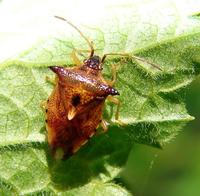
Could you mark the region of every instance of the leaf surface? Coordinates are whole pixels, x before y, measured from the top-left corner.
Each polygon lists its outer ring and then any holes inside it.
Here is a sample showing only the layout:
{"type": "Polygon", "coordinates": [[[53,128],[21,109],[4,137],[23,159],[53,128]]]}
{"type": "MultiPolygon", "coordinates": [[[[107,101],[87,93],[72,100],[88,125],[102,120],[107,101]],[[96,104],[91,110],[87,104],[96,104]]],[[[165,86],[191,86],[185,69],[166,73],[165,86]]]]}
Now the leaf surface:
{"type": "MultiPolygon", "coordinates": [[[[106,183],[118,175],[125,163],[134,142],[141,143],[157,147],[161,147],[173,138],[182,128],[185,123],[193,119],[187,112],[184,102],[184,88],[190,84],[199,73],[200,53],[200,21],[194,17],[190,17],[194,11],[191,7],[198,7],[191,2],[190,9],[182,9],[186,4],[186,0],[180,4],[164,1],[160,3],[156,0],[140,2],[136,1],[123,1],[116,3],[99,2],[99,9],[92,19],[90,14],[82,18],[78,24],[86,36],[93,40],[97,55],[101,56],[106,53],[127,53],[143,58],[146,62],[130,58],[124,58],[114,55],[107,58],[104,68],[104,75],[107,79],[111,78],[110,64],[114,64],[117,70],[117,78],[116,87],[120,93],[119,98],[121,102],[120,117],[126,126],[119,126],[113,119],[116,108],[113,104],[106,103],[104,118],[109,122],[109,129],[107,133],[94,136],[77,154],[65,161],[56,161],[52,159],[46,140],[46,134],[44,124],[44,116],[39,103],[47,99],[53,87],[45,81],[45,76],[54,76],[47,67],[53,65],[74,66],[70,55],[74,49],[88,49],[87,45],[77,32],[66,24],[53,18],[42,21],[43,27],[45,23],[49,29],[46,33],[48,37],[42,39],[34,45],[16,56],[3,61],[0,66],[0,119],[0,166],[0,186],[2,193],[7,192],[25,195],[48,193],[70,195],[99,195],[103,193],[107,195],[129,195],[126,191],[116,185],[106,183]],[[154,68],[149,62],[159,65],[163,71],[154,68]],[[63,30],[63,35],[57,32],[63,30]],[[60,23],[59,29],[56,24],[60,23]],[[46,22],[50,20],[52,24],[46,22]]],[[[54,10],[59,11],[65,8],[69,11],[69,19],[75,18],[69,9],[76,4],[62,2],[54,10]]],[[[32,18],[33,22],[32,27],[36,23],[37,18],[32,18]]],[[[37,7],[41,3],[33,3],[37,7]]],[[[12,43],[13,48],[18,41],[12,43]]],[[[86,58],[88,53],[82,53],[86,58]]],[[[5,37],[5,32],[0,34],[5,37]]],[[[84,56],[78,55],[83,60],[84,56]]],[[[23,4],[23,0],[19,6],[23,4]]]]}

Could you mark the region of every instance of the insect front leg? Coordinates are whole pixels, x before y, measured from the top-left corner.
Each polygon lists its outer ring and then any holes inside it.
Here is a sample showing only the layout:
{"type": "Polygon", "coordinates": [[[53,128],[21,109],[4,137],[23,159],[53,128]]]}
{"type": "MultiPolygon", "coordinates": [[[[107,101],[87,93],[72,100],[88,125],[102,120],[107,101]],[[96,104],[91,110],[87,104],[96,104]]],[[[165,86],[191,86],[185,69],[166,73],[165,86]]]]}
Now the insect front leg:
{"type": "Polygon", "coordinates": [[[45,79],[46,81],[55,86],[58,79],[57,76],[54,78],[52,78],[48,76],[46,76],[45,79]]]}
{"type": "Polygon", "coordinates": [[[116,75],[117,75],[116,65],[112,64],[111,67],[112,76],[112,80],[106,80],[102,78],[106,83],[112,87],[112,85],[113,87],[116,82],[116,77],[117,79],[116,75]]]}
{"type": "Polygon", "coordinates": [[[77,54],[79,54],[84,57],[86,58],[81,52],[87,53],[85,52],[92,52],[89,50],[75,49],[74,48],[71,54],[71,57],[75,65],[80,66],[84,63],[78,58],[77,54]]]}
{"type": "Polygon", "coordinates": [[[42,101],[40,104],[41,109],[42,107],[43,112],[45,112],[46,108],[46,101],[42,101]]]}
{"type": "Polygon", "coordinates": [[[75,65],[79,66],[82,65],[82,61],[80,60],[76,54],[76,51],[78,51],[74,49],[71,54],[71,57],[75,65]]]}
{"type": "Polygon", "coordinates": [[[117,120],[118,122],[119,118],[119,109],[121,104],[120,100],[114,97],[110,96],[108,96],[107,99],[108,100],[113,103],[117,105],[117,109],[115,115],[115,120],[117,120]]]}
{"type": "Polygon", "coordinates": [[[113,103],[117,105],[117,109],[115,115],[115,119],[120,125],[124,126],[126,124],[120,120],[119,117],[119,111],[121,104],[120,100],[115,97],[111,96],[108,96],[107,99],[108,100],[113,103]]]}

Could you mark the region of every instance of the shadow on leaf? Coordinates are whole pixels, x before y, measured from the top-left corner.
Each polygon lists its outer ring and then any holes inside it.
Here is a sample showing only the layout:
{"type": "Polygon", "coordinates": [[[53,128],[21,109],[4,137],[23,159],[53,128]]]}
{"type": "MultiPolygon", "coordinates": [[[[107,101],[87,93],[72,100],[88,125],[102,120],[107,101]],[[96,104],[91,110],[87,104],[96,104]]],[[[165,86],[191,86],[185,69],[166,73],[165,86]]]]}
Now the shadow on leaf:
{"type": "Polygon", "coordinates": [[[54,186],[58,189],[65,190],[73,188],[84,185],[94,179],[100,178],[104,181],[108,181],[119,173],[120,169],[125,163],[132,146],[131,138],[130,138],[125,129],[114,126],[106,133],[95,136],[73,156],[66,160],[55,160],[50,154],[48,150],[46,151],[47,155],[47,159],[49,167],[49,172],[54,186]]]}

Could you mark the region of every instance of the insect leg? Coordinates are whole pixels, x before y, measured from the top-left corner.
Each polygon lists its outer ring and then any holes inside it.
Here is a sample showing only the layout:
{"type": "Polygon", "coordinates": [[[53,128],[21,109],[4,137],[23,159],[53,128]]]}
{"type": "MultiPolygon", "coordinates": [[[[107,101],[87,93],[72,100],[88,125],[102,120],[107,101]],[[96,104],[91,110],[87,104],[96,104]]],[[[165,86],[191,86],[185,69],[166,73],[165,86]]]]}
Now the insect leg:
{"type": "Polygon", "coordinates": [[[51,84],[54,85],[56,85],[57,79],[58,79],[57,76],[54,78],[52,78],[48,76],[46,76],[45,80],[51,84]]]}
{"type": "Polygon", "coordinates": [[[121,104],[120,100],[112,96],[108,96],[107,99],[108,100],[117,105],[117,109],[115,115],[115,120],[119,120],[119,109],[121,104]]]}
{"type": "Polygon", "coordinates": [[[108,96],[107,99],[108,100],[113,103],[117,105],[117,109],[115,115],[115,120],[122,126],[126,125],[126,123],[122,122],[119,118],[119,111],[121,103],[120,100],[115,97],[111,96],[108,96]]]}
{"type": "Polygon", "coordinates": [[[122,56],[134,59],[140,61],[141,61],[150,65],[161,71],[162,71],[162,68],[158,65],[154,63],[147,61],[147,60],[137,56],[128,54],[129,53],[106,53],[108,54],[104,54],[104,56],[102,58],[101,62],[102,64],[105,60],[107,56],[115,55],[118,56],[116,55],[121,56],[122,56]]]}
{"type": "Polygon", "coordinates": [[[75,65],[80,66],[82,64],[81,59],[80,61],[76,54],[76,50],[74,49],[71,54],[71,57],[73,61],[75,64],[75,65]]]}
{"type": "Polygon", "coordinates": [[[102,118],[101,125],[102,127],[104,132],[107,132],[108,128],[107,126],[107,122],[103,119],[102,118]]]}
{"type": "Polygon", "coordinates": [[[42,101],[40,104],[40,106],[45,113],[46,105],[46,101],[42,101]]]}
{"type": "Polygon", "coordinates": [[[71,57],[74,62],[75,65],[79,66],[83,64],[83,62],[78,58],[77,53],[86,58],[81,52],[87,53],[85,52],[90,52],[90,50],[75,49],[74,48],[71,54],[71,57]]]}
{"type": "Polygon", "coordinates": [[[112,65],[111,69],[112,75],[112,80],[105,80],[102,78],[106,83],[112,87],[112,85],[113,87],[116,82],[116,77],[117,79],[116,75],[117,73],[116,69],[116,65],[112,64],[111,67],[112,65]]]}

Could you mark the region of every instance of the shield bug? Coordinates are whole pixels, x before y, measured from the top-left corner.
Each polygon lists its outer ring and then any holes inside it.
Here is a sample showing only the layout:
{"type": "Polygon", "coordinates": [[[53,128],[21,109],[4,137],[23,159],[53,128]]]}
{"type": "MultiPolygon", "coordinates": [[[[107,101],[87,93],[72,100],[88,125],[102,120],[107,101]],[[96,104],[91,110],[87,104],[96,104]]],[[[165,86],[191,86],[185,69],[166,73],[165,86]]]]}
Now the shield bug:
{"type": "Polygon", "coordinates": [[[74,52],[73,57],[76,65],[75,67],[69,68],[58,66],[54,66],[48,67],[56,74],[55,87],[45,104],[46,118],[46,127],[48,134],[48,142],[55,158],[61,159],[70,157],[96,133],[96,128],[101,124],[104,130],[107,131],[106,123],[102,118],[103,107],[106,99],[109,99],[118,105],[116,116],[118,120],[119,107],[120,103],[118,99],[111,97],[120,94],[113,86],[116,77],[113,75],[113,81],[107,81],[102,77],[103,62],[106,56],[101,59],[99,56],[94,55],[94,50],[92,42],[89,41],[78,28],[65,19],[57,16],[55,17],[65,21],[77,30],[84,39],[86,40],[90,47],[90,56],[82,64],[78,59],[74,52]]]}
{"type": "MultiPolygon", "coordinates": [[[[101,124],[104,130],[107,130],[106,122],[102,118],[102,114],[105,101],[107,99],[117,104],[117,109],[115,119],[118,120],[120,102],[115,96],[120,94],[113,86],[116,78],[116,72],[113,67],[113,81],[106,81],[102,75],[103,64],[107,55],[117,55],[115,54],[106,54],[101,58],[98,56],[94,55],[94,50],[93,43],[74,25],[62,17],[54,16],[57,18],[63,20],[76,29],[89,45],[90,49],[90,55],[88,59],[84,60],[84,63],[80,62],[74,51],[72,54],[76,66],[69,68],[58,66],[53,66],[49,67],[56,75],[55,86],[45,105],[46,117],[46,127],[48,134],[48,142],[51,148],[53,155],[56,159],[65,159],[71,156],[95,134],[97,127],[101,124]]],[[[118,55],[127,56],[126,54],[116,54],[118,55]]],[[[136,59],[143,60],[137,57],[136,57],[136,59]]]]}

